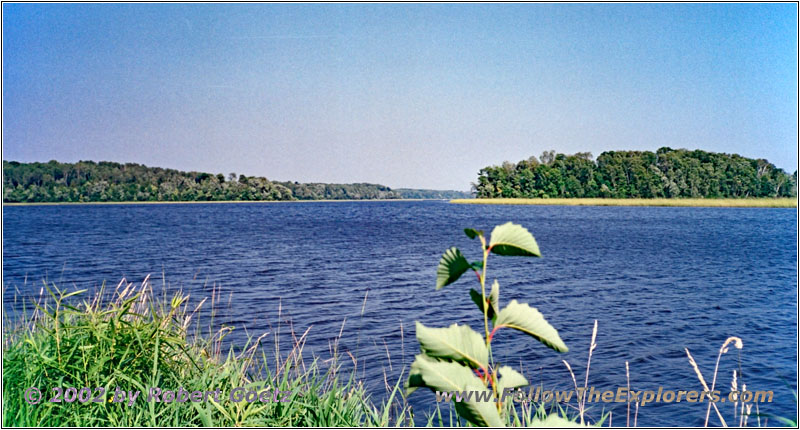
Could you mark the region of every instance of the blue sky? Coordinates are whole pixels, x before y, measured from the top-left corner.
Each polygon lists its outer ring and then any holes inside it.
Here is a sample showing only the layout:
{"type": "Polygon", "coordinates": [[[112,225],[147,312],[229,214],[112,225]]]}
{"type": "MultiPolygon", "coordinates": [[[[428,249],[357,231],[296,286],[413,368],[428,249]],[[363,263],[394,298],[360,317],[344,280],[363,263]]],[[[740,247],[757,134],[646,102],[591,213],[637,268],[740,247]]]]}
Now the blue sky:
{"type": "Polygon", "coordinates": [[[232,172],[305,182],[374,182],[391,186],[468,190],[482,166],[527,158],[550,149],[566,153],[628,149],[653,150],[665,146],[725,152],[767,159],[791,173],[797,168],[797,5],[791,4],[33,4],[3,4],[3,159],[25,161],[106,160],[226,174],[232,172]]]}

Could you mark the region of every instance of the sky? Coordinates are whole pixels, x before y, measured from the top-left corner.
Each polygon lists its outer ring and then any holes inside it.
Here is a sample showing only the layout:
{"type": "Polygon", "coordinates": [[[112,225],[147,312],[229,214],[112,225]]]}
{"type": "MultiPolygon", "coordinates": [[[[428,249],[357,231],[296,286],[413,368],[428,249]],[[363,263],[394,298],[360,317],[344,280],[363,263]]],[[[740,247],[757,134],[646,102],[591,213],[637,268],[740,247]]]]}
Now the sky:
{"type": "Polygon", "coordinates": [[[2,4],[2,153],[4,160],[74,162],[80,160],[132,162],[184,170],[242,174],[303,182],[370,182],[396,187],[468,190],[482,167],[525,159],[551,149],[564,153],[591,152],[595,157],[605,150],[651,150],[664,146],[732,153],[768,160],[790,173],[798,168],[797,4],[787,4],[22,4],[2,4]]]}

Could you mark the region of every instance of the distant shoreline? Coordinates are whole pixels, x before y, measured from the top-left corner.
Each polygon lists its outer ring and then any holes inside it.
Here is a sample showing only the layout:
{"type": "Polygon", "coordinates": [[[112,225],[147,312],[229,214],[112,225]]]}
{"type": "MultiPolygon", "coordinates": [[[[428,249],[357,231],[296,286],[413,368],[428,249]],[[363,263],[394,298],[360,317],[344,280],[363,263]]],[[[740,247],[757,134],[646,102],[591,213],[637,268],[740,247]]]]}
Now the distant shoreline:
{"type": "Polygon", "coordinates": [[[717,199],[687,199],[679,198],[669,199],[665,198],[653,199],[637,199],[633,198],[627,199],[599,198],[552,198],[548,199],[502,198],[493,198],[489,199],[452,199],[449,203],[460,204],[513,205],[546,205],[569,206],[651,206],[674,207],[741,207],[764,208],[797,208],[797,202],[796,198],[764,198],[742,199],[725,198],[717,199]]]}
{"type": "Polygon", "coordinates": [[[664,198],[654,199],[624,199],[602,198],[560,198],[538,199],[514,198],[493,198],[489,199],[337,199],[301,200],[284,201],[280,200],[236,200],[214,201],[137,201],[103,202],[4,202],[1,206],[68,206],[91,205],[156,205],[179,204],[238,204],[255,203],[264,204],[287,203],[306,203],[323,202],[327,203],[346,202],[397,202],[420,201],[448,201],[453,204],[513,205],[556,206],[609,206],[690,207],[729,207],[772,208],[797,208],[797,200],[793,198],[769,198],[735,199],[730,198],[714,199],[685,199],[681,198],[669,199],[664,198]]]}
{"type": "MultiPolygon", "coordinates": [[[[130,201],[108,202],[12,202],[4,202],[2,206],[55,206],[98,205],[136,205],[141,204],[145,205],[162,204],[216,204],[235,203],[239,204],[244,203],[302,203],[325,202],[333,203],[336,202],[386,202],[431,201],[446,201],[449,199],[412,199],[329,199],[307,200],[235,200],[213,201],[130,201]]],[[[470,199],[460,199],[464,201],[470,199]]]]}

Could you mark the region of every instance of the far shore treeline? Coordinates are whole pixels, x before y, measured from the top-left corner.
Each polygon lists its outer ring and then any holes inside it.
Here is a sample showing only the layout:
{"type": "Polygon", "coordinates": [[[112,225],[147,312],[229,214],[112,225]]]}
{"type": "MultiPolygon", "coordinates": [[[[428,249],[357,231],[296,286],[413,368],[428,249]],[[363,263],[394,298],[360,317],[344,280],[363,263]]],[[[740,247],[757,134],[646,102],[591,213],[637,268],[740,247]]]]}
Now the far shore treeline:
{"type": "Polygon", "coordinates": [[[392,189],[383,185],[365,183],[337,184],[286,182],[271,181],[263,177],[248,176],[231,173],[227,175],[198,172],[188,172],[129,163],[81,161],[77,163],[62,163],[55,161],[44,163],[23,163],[3,160],[3,202],[12,203],[59,202],[214,201],[270,201],[340,199],[460,198],[471,197],[468,192],[409,189],[392,189]]]}
{"type": "Polygon", "coordinates": [[[738,155],[662,147],[655,152],[643,151],[605,151],[593,161],[591,153],[580,153],[569,155],[546,151],[538,159],[534,156],[514,164],[507,161],[500,166],[490,166],[480,170],[477,184],[473,185],[477,192],[477,198],[725,198],[796,197],[797,171],[791,176],[764,159],[750,159],[738,155]]]}

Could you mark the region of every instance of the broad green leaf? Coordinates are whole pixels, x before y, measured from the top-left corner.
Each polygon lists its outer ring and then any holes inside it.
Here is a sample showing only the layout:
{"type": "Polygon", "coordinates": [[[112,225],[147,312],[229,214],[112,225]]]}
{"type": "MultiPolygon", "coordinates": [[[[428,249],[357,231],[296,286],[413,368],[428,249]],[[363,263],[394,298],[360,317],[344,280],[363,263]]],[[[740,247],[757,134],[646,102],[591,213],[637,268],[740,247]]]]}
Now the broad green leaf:
{"type": "MultiPolygon", "coordinates": [[[[490,305],[488,309],[488,317],[494,322],[497,314],[499,311],[499,283],[495,280],[492,286],[490,294],[488,298],[490,305]]],[[[470,289],[470,296],[472,300],[477,306],[483,314],[484,308],[482,301],[482,296],[480,292],[474,289],[470,289]]]]}
{"type": "MultiPolygon", "coordinates": [[[[455,408],[459,415],[477,426],[486,427],[506,427],[498,411],[494,401],[480,401],[470,400],[466,401],[454,402],[455,408]]],[[[465,389],[474,393],[487,392],[493,397],[493,393],[485,388],[478,379],[478,383],[473,382],[468,384],[465,389]]]]}
{"type": "MultiPolygon", "coordinates": [[[[411,366],[409,385],[413,387],[427,387],[434,391],[445,392],[464,391],[483,392],[488,391],[479,378],[475,375],[471,369],[454,362],[440,361],[422,354],[418,354],[411,366]]],[[[504,426],[494,402],[475,401],[473,396],[473,400],[454,403],[459,414],[472,423],[479,426],[485,426],[500,427],[504,426]]]]}
{"type": "Polygon", "coordinates": [[[526,386],[529,384],[526,378],[521,374],[509,366],[501,366],[498,370],[500,377],[498,384],[498,394],[501,398],[507,387],[512,389],[526,386]]]}
{"type": "Polygon", "coordinates": [[[541,255],[537,244],[531,233],[525,228],[520,225],[509,222],[502,225],[497,226],[493,229],[489,246],[491,252],[499,255],[514,256],[531,256],[540,257],[541,255]]]}
{"type": "MultiPolygon", "coordinates": [[[[470,292],[469,292],[471,300],[475,303],[480,312],[483,313],[484,311],[484,306],[482,302],[483,298],[480,292],[474,289],[470,289],[470,292]]],[[[492,307],[493,306],[489,306],[489,315],[494,314],[492,307]]]]}
{"type": "Polygon", "coordinates": [[[507,327],[519,330],[532,336],[540,341],[547,346],[559,352],[567,352],[568,348],[560,338],[557,331],[546,321],[541,313],[536,309],[524,303],[519,303],[515,300],[512,300],[507,307],[500,311],[495,322],[495,327],[507,327]]]}
{"type": "Polygon", "coordinates": [[[409,375],[409,377],[405,385],[406,395],[410,395],[418,388],[426,386],[419,368],[416,368],[412,365],[409,375]]]}
{"type": "Polygon", "coordinates": [[[488,368],[488,351],[483,337],[468,326],[464,325],[453,324],[446,328],[433,328],[427,327],[416,321],[416,336],[424,353],[432,357],[456,361],[466,364],[473,368],[488,368]]]}
{"type": "Polygon", "coordinates": [[[465,234],[471,239],[473,239],[479,236],[483,236],[484,234],[483,230],[477,230],[469,228],[465,228],[467,229],[464,229],[465,234]]]}
{"type": "Polygon", "coordinates": [[[437,271],[437,281],[436,288],[437,290],[456,281],[462,274],[471,268],[471,266],[461,252],[456,247],[450,247],[441,257],[437,271]]]}
{"type": "Polygon", "coordinates": [[[471,267],[473,270],[480,271],[483,269],[483,261],[475,261],[471,263],[471,267]]]}

